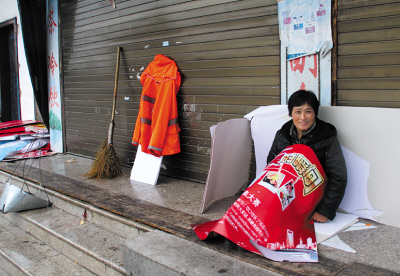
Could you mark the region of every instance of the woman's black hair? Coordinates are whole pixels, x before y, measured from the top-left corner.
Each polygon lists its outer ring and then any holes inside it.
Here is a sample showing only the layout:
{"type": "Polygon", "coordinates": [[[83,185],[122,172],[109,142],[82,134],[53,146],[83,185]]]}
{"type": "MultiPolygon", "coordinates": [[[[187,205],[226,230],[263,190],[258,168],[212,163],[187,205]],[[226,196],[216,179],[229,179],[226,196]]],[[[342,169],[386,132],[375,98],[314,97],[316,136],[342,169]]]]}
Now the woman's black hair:
{"type": "Polygon", "coordinates": [[[316,96],[312,91],[306,90],[298,90],[290,96],[288,103],[288,106],[289,116],[292,116],[292,111],[294,107],[301,106],[305,104],[307,104],[313,108],[316,118],[318,115],[318,111],[320,103],[319,102],[316,96]]]}

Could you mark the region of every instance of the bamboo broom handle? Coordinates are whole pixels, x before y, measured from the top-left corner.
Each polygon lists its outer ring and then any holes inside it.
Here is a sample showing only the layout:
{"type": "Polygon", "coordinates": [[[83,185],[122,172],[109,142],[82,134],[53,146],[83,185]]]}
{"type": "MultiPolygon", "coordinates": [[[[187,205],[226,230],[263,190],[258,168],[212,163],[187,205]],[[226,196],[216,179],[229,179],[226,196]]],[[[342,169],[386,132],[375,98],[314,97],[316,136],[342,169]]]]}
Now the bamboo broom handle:
{"type": "Polygon", "coordinates": [[[114,127],[115,123],[114,123],[116,104],[117,95],[118,83],[119,72],[120,54],[120,47],[118,47],[117,50],[117,62],[115,74],[115,80],[114,89],[113,102],[112,115],[111,122],[109,127],[108,136],[108,143],[109,145],[113,143],[113,139],[114,127]]]}

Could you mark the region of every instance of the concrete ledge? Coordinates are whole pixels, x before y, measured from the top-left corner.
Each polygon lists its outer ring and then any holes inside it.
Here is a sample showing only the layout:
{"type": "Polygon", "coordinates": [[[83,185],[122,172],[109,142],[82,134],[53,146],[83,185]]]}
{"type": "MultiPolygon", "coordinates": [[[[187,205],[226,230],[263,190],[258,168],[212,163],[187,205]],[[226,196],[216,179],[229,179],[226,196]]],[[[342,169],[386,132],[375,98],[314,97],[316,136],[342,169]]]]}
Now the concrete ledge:
{"type": "Polygon", "coordinates": [[[121,245],[121,254],[123,255],[124,265],[128,275],[161,275],[165,276],[186,275],[264,275],[282,275],[227,255],[215,251],[194,243],[170,234],[157,230],[153,230],[128,241],[121,245]]]}
{"type": "Polygon", "coordinates": [[[1,249],[0,252],[0,275],[9,275],[18,276],[20,275],[35,276],[22,267],[17,263],[3,251],[1,249]]]}

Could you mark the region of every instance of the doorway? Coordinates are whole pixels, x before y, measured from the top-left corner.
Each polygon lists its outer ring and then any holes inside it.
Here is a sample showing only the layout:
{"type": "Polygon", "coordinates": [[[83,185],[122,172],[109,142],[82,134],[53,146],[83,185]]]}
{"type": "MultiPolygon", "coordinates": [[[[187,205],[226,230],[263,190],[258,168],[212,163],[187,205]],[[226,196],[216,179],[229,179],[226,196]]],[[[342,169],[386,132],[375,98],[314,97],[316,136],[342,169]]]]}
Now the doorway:
{"type": "Polygon", "coordinates": [[[20,109],[18,79],[18,66],[17,43],[17,28],[16,19],[17,18],[0,23],[0,121],[3,122],[14,120],[20,120],[20,109]]]}

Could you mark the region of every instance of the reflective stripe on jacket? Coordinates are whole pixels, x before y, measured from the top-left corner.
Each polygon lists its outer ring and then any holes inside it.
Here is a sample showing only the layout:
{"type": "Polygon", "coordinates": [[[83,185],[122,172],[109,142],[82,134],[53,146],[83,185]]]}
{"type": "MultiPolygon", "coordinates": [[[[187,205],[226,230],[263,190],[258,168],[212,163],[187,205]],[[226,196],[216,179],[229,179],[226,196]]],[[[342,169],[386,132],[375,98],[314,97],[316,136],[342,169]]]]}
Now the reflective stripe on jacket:
{"type": "Polygon", "coordinates": [[[157,156],[161,156],[175,154],[180,152],[180,146],[179,135],[180,129],[178,123],[178,112],[176,96],[181,83],[181,77],[175,62],[159,53],[141,75],[140,80],[143,86],[140,102],[139,113],[137,118],[132,140],[133,145],[141,145],[142,151],[157,156]]]}

